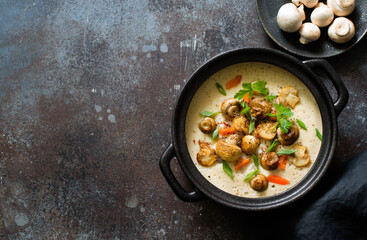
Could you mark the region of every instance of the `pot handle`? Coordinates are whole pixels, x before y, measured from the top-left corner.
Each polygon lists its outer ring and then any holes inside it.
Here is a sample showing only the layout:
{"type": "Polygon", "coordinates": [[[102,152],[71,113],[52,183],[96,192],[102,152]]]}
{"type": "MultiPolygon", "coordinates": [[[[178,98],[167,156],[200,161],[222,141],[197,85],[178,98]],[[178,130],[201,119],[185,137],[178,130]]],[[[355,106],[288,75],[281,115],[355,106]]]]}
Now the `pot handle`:
{"type": "Polygon", "coordinates": [[[349,94],[347,89],[345,85],[339,76],[333,68],[326,60],[322,59],[311,59],[313,60],[310,60],[302,61],[311,68],[316,68],[318,67],[322,69],[327,75],[333,84],[337,91],[338,95],[338,97],[334,104],[337,116],[340,114],[347,104],[349,98],[349,94]]]}
{"type": "Polygon", "coordinates": [[[190,202],[204,200],[206,197],[200,192],[196,189],[190,192],[187,192],[180,184],[177,180],[172,171],[170,165],[171,160],[176,156],[176,154],[174,148],[172,144],[170,144],[170,145],[165,151],[161,157],[159,162],[160,168],[166,180],[173,191],[177,196],[177,197],[186,202],[190,202]]]}

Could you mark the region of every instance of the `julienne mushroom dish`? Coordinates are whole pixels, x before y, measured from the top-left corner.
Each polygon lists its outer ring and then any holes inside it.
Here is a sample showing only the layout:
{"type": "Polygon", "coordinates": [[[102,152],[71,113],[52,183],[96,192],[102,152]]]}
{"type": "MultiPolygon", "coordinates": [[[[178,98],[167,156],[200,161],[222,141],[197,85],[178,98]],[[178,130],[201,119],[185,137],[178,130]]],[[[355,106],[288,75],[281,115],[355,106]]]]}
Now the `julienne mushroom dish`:
{"type": "Polygon", "coordinates": [[[188,111],[185,126],[185,131],[187,146],[192,160],[197,168],[206,179],[221,190],[237,196],[253,198],[270,196],[283,192],[298,183],[307,173],[317,158],[321,146],[322,130],[322,124],[321,115],[316,101],[311,93],[301,81],[288,71],[273,65],[255,62],[247,62],[230,66],[219,71],[206,80],[196,93],[191,102],[188,111]]]}

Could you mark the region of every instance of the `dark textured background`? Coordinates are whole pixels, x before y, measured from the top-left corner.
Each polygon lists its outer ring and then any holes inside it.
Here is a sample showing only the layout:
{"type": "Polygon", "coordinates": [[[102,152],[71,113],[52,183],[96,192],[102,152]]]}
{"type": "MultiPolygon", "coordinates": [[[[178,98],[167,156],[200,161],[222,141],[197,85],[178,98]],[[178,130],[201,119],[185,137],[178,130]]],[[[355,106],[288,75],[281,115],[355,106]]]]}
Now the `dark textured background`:
{"type": "MultiPolygon", "coordinates": [[[[257,17],[255,0],[178,1],[160,0],[118,1],[78,0],[56,1],[52,0],[2,0],[0,4],[0,233],[0,239],[173,239],[240,239],[273,233],[291,235],[293,230],[287,226],[299,218],[297,214],[332,184],[331,178],[337,179],[337,173],[350,158],[367,149],[366,107],[367,43],[366,38],[350,51],[328,60],[343,79],[350,93],[349,105],[339,117],[339,142],[331,169],[316,190],[292,206],[268,213],[246,213],[227,208],[209,200],[195,203],[185,203],[177,199],[160,173],[157,160],[170,142],[170,121],[177,96],[191,73],[207,60],[224,51],[242,47],[264,47],[277,48],[265,34],[257,17]],[[283,215],[284,228],[271,228],[273,222],[278,222],[283,215]],[[268,231],[254,230],[262,219],[268,231]],[[284,218],[286,212],[290,218],[284,218]]],[[[173,167],[178,178],[186,186],[190,186],[176,163],[173,167]]]]}

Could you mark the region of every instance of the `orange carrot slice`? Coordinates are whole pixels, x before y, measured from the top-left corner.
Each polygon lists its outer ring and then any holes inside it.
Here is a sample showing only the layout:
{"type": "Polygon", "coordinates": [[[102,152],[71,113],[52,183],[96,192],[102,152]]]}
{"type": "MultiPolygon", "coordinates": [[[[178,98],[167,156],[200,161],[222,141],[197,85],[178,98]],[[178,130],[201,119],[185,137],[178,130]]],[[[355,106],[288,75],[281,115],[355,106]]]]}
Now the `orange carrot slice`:
{"type": "Polygon", "coordinates": [[[286,168],[287,163],[288,159],[288,155],[282,155],[281,154],[279,163],[278,168],[279,168],[283,170],[286,168]]]}
{"type": "Polygon", "coordinates": [[[249,94],[248,92],[243,98],[244,99],[242,100],[248,104],[250,103],[249,94]]]}
{"type": "Polygon", "coordinates": [[[235,167],[235,171],[237,171],[241,169],[243,167],[249,164],[250,160],[249,158],[243,158],[239,160],[235,167]]]}
{"type": "Polygon", "coordinates": [[[232,88],[236,86],[241,82],[242,76],[243,75],[237,75],[236,77],[230,80],[226,83],[226,88],[227,90],[232,88]]]}
{"type": "Polygon", "coordinates": [[[224,136],[225,135],[231,134],[235,133],[235,131],[233,127],[225,127],[227,128],[223,128],[219,129],[219,133],[224,136]]]}
{"type": "Polygon", "coordinates": [[[289,180],[286,179],[279,176],[271,175],[270,175],[266,178],[268,178],[268,181],[276,184],[285,185],[289,184],[289,180]]]}

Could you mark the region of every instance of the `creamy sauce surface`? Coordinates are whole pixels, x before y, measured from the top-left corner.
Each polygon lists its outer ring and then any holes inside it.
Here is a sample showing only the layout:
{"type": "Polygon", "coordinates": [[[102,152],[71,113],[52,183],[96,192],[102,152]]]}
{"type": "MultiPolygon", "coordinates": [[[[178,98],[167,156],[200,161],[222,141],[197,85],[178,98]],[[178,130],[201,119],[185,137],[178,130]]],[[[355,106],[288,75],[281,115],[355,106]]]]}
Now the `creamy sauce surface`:
{"type": "MultiPolygon", "coordinates": [[[[315,135],[315,127],[322,133],[322,121],[320,112],[316,101],[311,93],[303,83],[295,76],[289,72],[276,66],[268,64],[255,62],[248,62],[230,66],[219,71],[206,80],[196,93],[191,102],[188,111],[185,126],[185,130],[187,145],[191,158],[197,168],[208,181],[220,189],[226,192],[237,196],[253,198],[271,196],[282,192],[290,188],[299,182],[307,173],[317,158],[321,146],[321,142],[315,135]],[[204,134],[198,129],[198,124],[204,117],[198,113],[205,110],[213,112],[218,112],[222,103],[225,99],[232,98],[242,87],[242,83],[247,82],[252,82],[265,79],[271,94],[279,95],[282,88],[287,86],[291,86],[297,89],[300,101],[292,111],[295,113],[291,120],[299,119],[304,122],[308,130],[300,129],[300,134],[298,140],[292,145],[284,147],[291,150],[293,145],[298,144],[302,145],[307,147],[307,153],[311,156],[311,161],[306,167],[297,167],[292,164],[290,159],[287,164],[285,170],[278,169],[270,171],[264,170],[260,164],[260,169],[259,173],[266,176],[271,175],[277,175],[282,177],[288,179],[290,183],[286,185],[281,185],[270,183],[267,189],[263,192],[254,191],[250,186],[248,181],[243,181],[246,175],[256,169],[251,156],[242,153],[243,157],[249,157],[251,160],[249,164],[238,171],[234,171],[235,163],[227,162],[232,169],[234,177],[232,179],[223,171],[221,162],[217,162],[213,165],[208,167],[200,165],[196,159],[196,155],[199,150],[199,140],[209,142],[214,150],[217,141],[212,142],[211,139],[212,134],[204,134]],[[238,75],[242,75],[242,82],[236,87],[226,90],[227,96],[221,95],[214,84],[218,81],[224,88],[226,83],[238,75]]],[[[260,158],[261,153],[268,148],[271,142],[262,139],[256,155],[260,158]]],[[[216,122],[222,122],[224,120],[221,114],[217,114],[214,118],[216,122]]],[[[282,147],[277,147],[276,151],[282,150],[282,147]]]]}

